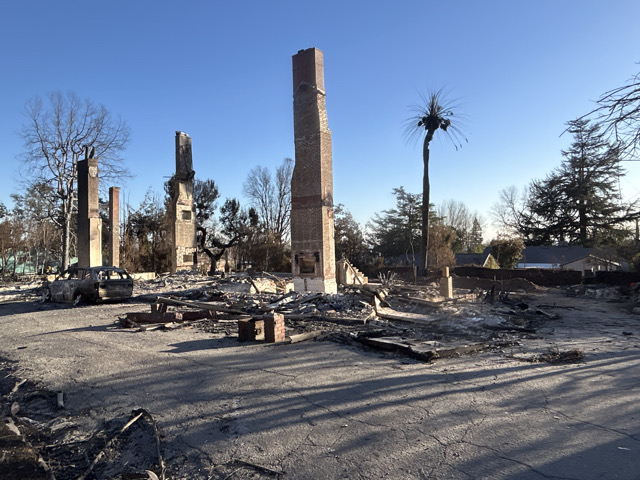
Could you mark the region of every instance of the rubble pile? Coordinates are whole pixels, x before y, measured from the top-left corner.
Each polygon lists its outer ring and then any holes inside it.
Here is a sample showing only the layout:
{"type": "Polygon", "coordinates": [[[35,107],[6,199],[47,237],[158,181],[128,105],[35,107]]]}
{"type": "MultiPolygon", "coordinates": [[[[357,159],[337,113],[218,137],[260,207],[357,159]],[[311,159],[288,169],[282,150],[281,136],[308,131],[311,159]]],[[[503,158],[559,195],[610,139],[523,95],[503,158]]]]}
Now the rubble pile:
{"type": "Polygon", "coordinates": [[[64,408],[64,395],[60,392],[51,392],[32,382],[15,377],[9,363],[0,358],[0,465],[0,480],[47,480],[51,479],[64,480],[92,478],[152,478],[149,472],[157,478],[164,478],[164,463],[160,447],[160,437],[154,418],[145,410],[135,411],[131,414],[105,420],[97,431],[86,431],[82,417],[74,416],[64,408]]]}
{"type": "MultiPolygon", "coordinates": [[[[183,272],[135,282],[134,297],[123,305],[103,310],[111,317],[136,309],[119,318],[120,327],[141,332],[193,328],[228,346],[258,345],[267,342],[266,330],[269,318],[284,316],[284,335],[272,340],[285,355],[290,343],[325,341],[338,342],[373,351],[378,355],[399,355],[425,362],[484,351],[494,351],[511,360],[534,363],[567,364],[584,362],[586,348],[549,349],[532,353],[528,345],[539,341],[538,329],[552,325],[562,312],[574,306],[534,304],[537,297],[508,290],[498,281],[487,288],[455,288],[453,298],[442,298],[437,284],[415,285],[395,280],[341,288],[337,294],[288,292],[287,280],[269,275],[240,275],[212,277],[183,272]],[[264,330],[262,337],[239,343],[239,324],[246,321],[259,323],[264,330]]],[[[0,377],[1,405],[0,457],[8,450],[28,469],[13,477],[3,477],[0,467],[0,480],[19,478],[135,478],[163,478],[164,470],[158,431],[150,414],[143,410],[120,412],[116,417],[104,420],[98,429],[86,427],[88,419],[68,416],[60,402],[64,403],[64,395],[15,378],[6,369],[0,377]]],[[[0,295],[15,302],[35,301],[37,309],[72,308],[40,303],[41,284],[34,282],[0,289],[0,295]]],[[[566,291],[581,296],[616,300],[621,293],[619,289],[580,286],[566,291]]],[[[640,289],[631,289],[627,296],[640,303],[640,289]]],[[[635,335],[626,330],[620,333],[626,338],[635,335]]]]}
{"type": "Polygon", "coordinates": [[[538,308],[531,308],[520,298],[514,299],[495,282],[489,291],[478,289],[456,289],[452,300],[440,296],[437,284],[413,285],[397,281],[346,287],[337,294],[287,292],[286,281],[274,277],[242,275],[224,278],[199,277],[188,273],[158,278],[151,283],[161,287],[152,294],[153,286],[137,298],[150,301],[152,311],[148,313],[132,313],[120,319],[121,326],[147,330],[196,327],[217,337],[238,336],[238,321],[254,320],[259,322],[264,316],[275,312],[285,316],[286,341],[292,343],[307,340],[326,340],[360,343],[377,349],[390,350],[427,361],[449,356],[516,345],[522,337],[535,335],[537,324],[559,317],[538,308]]]}
{"type": "MultiPolygon", "coordinates": [[[[521,300],[510,298],[504,282],[493,282],[489,289],[479,288],[468,281],[465,288],[455,288],[453,299],[441,297],[437,283],[416,285],[385,277],[384,282],[344,287],[336,294],[299,293],[291,292],[289,279],[266,273],[244,273],[213,277],[185,271],[134,282],[134,296],[127,304],[150,303],[150,311],[130,312],[118,319],[122,327],[144,331],[198,328],[216,337],[233,337],[238,335],[238,321],[250,319],[259,319],[268,314],[276,313],[284,315],[286,342],[327,339],[335,341],[366,343],[371,346],[405,352],[407,344],[412,346],[409,355],[415,356],[415,351],[430,351],[423,358],[432,359],[442,355],[433,352],[455,349],[461,353],[515,343],[523,336],[534,335],[538,324],[558,317],[540,308],[531,308],[521,300]]],[[[28,284],[12,285],[0,290],[4,301],[37,301],[42,298],[43,284],[35,281],[28,284]]],[[[617,290],[579,286],[581,290],[568,288],[567,293],[615,299],[617,290]]],[[[532,289],[530,285],[513,285],[520,289],[520,298],[532,289]]]]}
{"type": "Polygon", "coordinates": [[[35,278],[27,282],[0,282],[0,303],[13,302],[23,302],[41,299],[46,290],[45,286],[45,282],[38,278],[35,278]]]}
{"type": "Polygon", "coordinates": [[[567,295],[573,297],[583,297],[601,299],[605,299],[613,301],[621,301],[626,295],[621,291],[620,287],[614,286],[594,284],[596,285],[576,285],[568,287],[566,290],[567,295]]]}

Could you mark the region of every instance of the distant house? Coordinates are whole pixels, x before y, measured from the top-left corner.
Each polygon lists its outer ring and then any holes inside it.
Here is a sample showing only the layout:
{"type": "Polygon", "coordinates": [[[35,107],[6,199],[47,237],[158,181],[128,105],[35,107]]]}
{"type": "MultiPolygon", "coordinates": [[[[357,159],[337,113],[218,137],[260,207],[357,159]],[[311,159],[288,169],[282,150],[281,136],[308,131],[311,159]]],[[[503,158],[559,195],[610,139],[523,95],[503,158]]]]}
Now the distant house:
{"type": "Polygon", "coordinates": [[[628,266],[623,262],[610,259],[605,259],[593,254],[590,254],[586,256],[564,264],[562,268],[566,270],[573,270],[585,272],[610,271],[627,270],[628,266]]]}
{"type": "Polygon", "coordinates": [[[617,260],[603,258],[603,256],[598,254],[596,249],[577,246],[530,246],[523,249],[522,256],[518,264],[518,268],[532,268],[559,269],[579,271],[583,272],[610,271],[619,270],[623,269],[623,264],[617,260]]]}
{"type": "Polygon", "coordinates": [[[0,260],[0,274],[6,275],[15,273],[17,275],[29,275],[42,274],[50,271],[54,271],[58,270],[60,265],[58,261],[53,260],[54,256],[51,252],[42,252],[34,248],[17,251],[15,256],[10,251],[6,258],[6,265],[1,257],[0,260]]]}
{"type": "Polygon", "coordinates": [[[493,256],[485,248],[485,252],[481,253],[455,253],[456,266],[479,266],[487,268],[499,268],[497,262],[493,256]]]}

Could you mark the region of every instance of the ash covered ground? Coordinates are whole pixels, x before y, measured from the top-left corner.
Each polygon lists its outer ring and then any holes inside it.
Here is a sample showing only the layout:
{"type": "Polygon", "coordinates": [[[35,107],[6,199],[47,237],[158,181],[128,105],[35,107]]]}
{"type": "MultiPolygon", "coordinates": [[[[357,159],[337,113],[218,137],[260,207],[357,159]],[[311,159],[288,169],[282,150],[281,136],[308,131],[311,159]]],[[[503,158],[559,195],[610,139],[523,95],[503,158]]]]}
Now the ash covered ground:
{"type": "Polygon", "coordinates": [[[2,422],[0,479],[33,478],[210,478],[545,478],[633,478],[638,469],[638,448],[640,425],[637,402],[626,401],[638,393],[639,317],[633,313],[637,293],[609,287],[545,289],[523,281],[493,284],[475,279],[454,279],[455,300],[442,299],[435,284],[417,285],[395,282],[348,288],[335,295],[285,294],[280,279],[267,277],[216,278],[179,274],[136,283],[134,298],[125,303],[75,306],[44,302],[41,282],[4,285],[1,289],[2,422]],[[284,314],[287,340],[267,346],[263,341],[238,342],[237,320],[275,312],[284,314]],[[567,442],[566,432],[555,427],[559,419],[583,435],[581,443],[570,442],[563,456],[548,452],[535,438],[541,430],[554,442],[567,442]],[[148,312],[159,299],[170,299],[165,312],[175,314],[171,321],[127,322],[128,314],[148,312]],[[565,470],[589,452],[599,452],[598,468],[586,463],[569,475],[565,470]],[[521,428],[529,434],[513,432],[510,440],[496,438],[496,429],[521,428]],[[372,462],[371,448],[384,454],[372,462]],[[586,387],[593,402],[583,404],[586,387]],[[608,378],[596,386],[588,378],[608,378]],[[194,318],[194,312],[207,312],[206,318],[194,318]],[[516,446],[528,444],[528,454],[516,446]],[[464,432],[456,433],[463,418],[464,432]]]}

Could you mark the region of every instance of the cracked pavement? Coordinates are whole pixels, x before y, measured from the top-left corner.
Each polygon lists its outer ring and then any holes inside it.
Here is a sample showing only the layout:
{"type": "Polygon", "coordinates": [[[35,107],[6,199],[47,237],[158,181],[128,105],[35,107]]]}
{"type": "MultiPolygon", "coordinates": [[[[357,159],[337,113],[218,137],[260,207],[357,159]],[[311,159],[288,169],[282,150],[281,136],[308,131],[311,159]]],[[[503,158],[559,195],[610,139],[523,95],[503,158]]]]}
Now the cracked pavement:
{"type": "Polygon", "coordinates": [[[99,422],[141,407],[151,412],[161,428],[168,479],[265,478],[308,479],[322,478],[343,479],[640,479],[640,316],[630,314],[630,305],[585,298],[569,298],[554,290],[528,296],[531,303],[573,308],[558,310],[561,319],[545,321],[532,338],[522,339],[519,346],[426,363],[353,345],[327,341],[282,344],[238,343],[234,337],[216,338],[196,328],[161,331],[139,332],[118,328],[117,317],[128,311],[147,311],[148,304],[118,304],[56,309],[35,303],[4,304],[0,308],[0,356],[17,361],[17,377],[33,380],[53,391],[65,391],[66,415],[88,432],[98,428],[99,422]],[[585,357],[583,363],[555,364],[523,362],[522,358],[545,352],[550,348],[583,350],[585,357]]]}

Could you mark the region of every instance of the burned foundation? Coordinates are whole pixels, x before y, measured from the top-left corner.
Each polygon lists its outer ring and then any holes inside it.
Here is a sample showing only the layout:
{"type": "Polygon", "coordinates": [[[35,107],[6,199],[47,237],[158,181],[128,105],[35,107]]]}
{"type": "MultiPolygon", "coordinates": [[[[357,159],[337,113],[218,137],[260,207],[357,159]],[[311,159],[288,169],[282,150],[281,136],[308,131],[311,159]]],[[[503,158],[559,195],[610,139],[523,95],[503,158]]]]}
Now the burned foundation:
{"type": "Polygon", "coordinates": [[[102,265],[102,223],[99,213],[99,192],[98,159],[93,157],[93,149],[90,155],[87,147],[84,160],[78,161],[77,171],[78,193],[78,225],[77,229],[78,241],[78,267],[85,268],[102,265]]]}
{"type": "Polygon", "coordinates": [[[172,254],[171,271],[175,273],[179,270],[191,269],[195,268],[196,239],[195,209],[193,199],[194,178],[195,174],[192,164],[191,138],[184,132],[176,131],[175,143],[176,149],[176,172],[171,181],[171,214],[172,222],[171,226],[172,254]]]}
{"type": "Polygon", "coordinates": [[[295,164],[292,179],[291,193],[292,197],[291,221],[292,265],[294,290],[298,292],[311,291],[316,292],[337,293],[335,261],[331,132],[328,126],[325,100],[323,56],[322,52],[314,47],[306,50],[300,50],[293,58],[294,129],[295,145],[295,164]]]}

